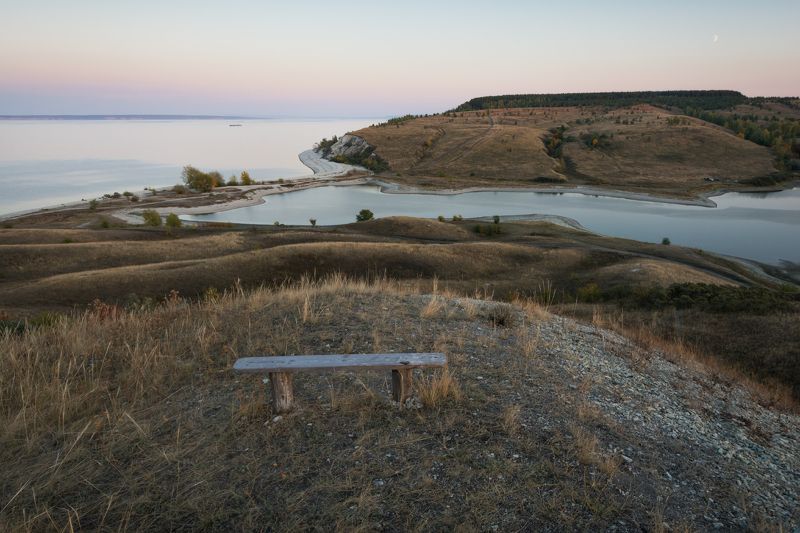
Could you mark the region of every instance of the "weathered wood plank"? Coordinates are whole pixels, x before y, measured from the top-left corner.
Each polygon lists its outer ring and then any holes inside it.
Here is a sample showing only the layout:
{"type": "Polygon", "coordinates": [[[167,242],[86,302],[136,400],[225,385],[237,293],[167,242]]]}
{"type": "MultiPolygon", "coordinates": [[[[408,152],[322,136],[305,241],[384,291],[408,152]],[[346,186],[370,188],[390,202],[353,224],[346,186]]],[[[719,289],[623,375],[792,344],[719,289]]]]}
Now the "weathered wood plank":
{"type": "Polygon", "coordinates": [[[392,392],[393,400],[402,404],[410,397],[413,385],[412,384],[413,368],[404,368],[399,370],[395,369],[392,370],[392,392]]]}
{"type": "Polygon", "coordinates": [[[253,373],[276,372],[282,373],[337,370],[402,369],[432,367],[446,367],[446,359],[443,353],[398,353],[396,354],[348,354],[254,357],[240,358],[235,363],[233,369],[238,372],[253,373]]]}
{"type": "Polygon", "coordinates": [[[292,373],[275,372],[269,373],[273,410],[279,414],[288,412],[292,409],[294,397],[293,392],[293,377],[292,373]]]}

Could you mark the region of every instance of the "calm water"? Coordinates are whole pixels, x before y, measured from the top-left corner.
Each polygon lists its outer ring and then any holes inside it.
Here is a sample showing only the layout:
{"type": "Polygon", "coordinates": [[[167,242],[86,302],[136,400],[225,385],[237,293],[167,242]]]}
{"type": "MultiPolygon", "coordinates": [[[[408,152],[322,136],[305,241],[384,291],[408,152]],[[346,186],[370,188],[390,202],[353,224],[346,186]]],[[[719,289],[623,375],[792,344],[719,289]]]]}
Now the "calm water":
{"type": "Polygon", "coordinates": [[[207,170],[217,169],[226,176],[247,169],[255,179],[291,178],[311,173],[296,156],[322,138],[361,128],[377,121],[373,119],[319,120],[203,119],[199,120],[0,120],[0,214],[69,202],[119,191],[168,186],[179,182],[181,168],[188,164],[207,170]],[[242,127],[229,127],[230,123],[240,123],[242,127]]]}
{"type": "Polygon", "coordinates": [[[378,217],[404,215],[433,218],[439,215],[473,217],[499,215],[548,214],[573,218],[589,229],[598,233],[650,242],[660,242],[666,236],[675,244],[701,248],[720,253],[776,264],[785,261],[800,263],[800,188],[774,193],[730,193],[713,198],[718,208],[677,205],[566,193],[559,194],[512,192],[479,192],[445,196],[422,194],[384,194],[375,186],[334,187],[330,186],[267,197],[265,204],[208,215],[182,217],[189,220],[222,221],[249,224],[270,224],[276,221],[292,225],[308,224],[309,218],[316,218],[320,226],[353,222],[358,211],[365,208],[370,209],[378,217]]]}

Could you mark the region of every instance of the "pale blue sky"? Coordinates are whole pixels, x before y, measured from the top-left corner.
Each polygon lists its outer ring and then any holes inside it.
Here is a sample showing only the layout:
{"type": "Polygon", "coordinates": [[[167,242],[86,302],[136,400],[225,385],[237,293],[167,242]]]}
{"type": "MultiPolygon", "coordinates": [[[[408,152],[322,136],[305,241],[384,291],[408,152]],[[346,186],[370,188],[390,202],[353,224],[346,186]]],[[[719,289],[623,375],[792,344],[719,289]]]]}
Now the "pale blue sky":
{"type": "Polygon", "coordinates": [[[176,113],[318,116],[385,115],[442,111],[475,96],[506,93],[709,88],[737,89],[749,95],[799,95],[800,0],[664,2],[604,1],[524,2],[511,0],[443,2],[430,1],[378,2],[340,0],[336,2],[170,1],[29,0],[0,2],[0,114],[71,113],[176,113]]]}

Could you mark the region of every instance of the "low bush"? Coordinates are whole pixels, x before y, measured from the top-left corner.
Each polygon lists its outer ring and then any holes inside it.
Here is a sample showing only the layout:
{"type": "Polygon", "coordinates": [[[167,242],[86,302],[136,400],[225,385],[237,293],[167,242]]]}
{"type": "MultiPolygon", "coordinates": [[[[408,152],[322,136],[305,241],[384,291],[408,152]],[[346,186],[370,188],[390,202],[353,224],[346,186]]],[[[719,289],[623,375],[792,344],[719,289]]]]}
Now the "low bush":
{"type": "Polygon", "coordinates": [[[144,221],[145,225],[156,227],[161,226],[162,222],[161,216],[156,211],[151,209],[143,211],[141,215],[144,221]]]}
{"type": "Polygon", "coordinates": [[[175,213],[171,213],[166,216],[165,225],[169,228],[179,228],[182,226],[182,222],[180,218],[175,213]]]}
{"type": "Polygon", "coordinates": [[[356,220],[357,222],[361,222],[371,220],[375,217],[374,216],[373,212],[367,209],[362,209],[356,216],[356,220]]]}

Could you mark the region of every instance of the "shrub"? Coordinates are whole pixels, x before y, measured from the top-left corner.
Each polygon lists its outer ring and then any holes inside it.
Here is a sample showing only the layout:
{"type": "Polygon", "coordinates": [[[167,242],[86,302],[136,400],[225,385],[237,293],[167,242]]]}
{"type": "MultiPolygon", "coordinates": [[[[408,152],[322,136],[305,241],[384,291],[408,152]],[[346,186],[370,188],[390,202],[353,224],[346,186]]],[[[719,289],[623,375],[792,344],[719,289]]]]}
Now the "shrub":
{"type": "Polygon", "coordinates": [[[253,185],[254,183],[249,174],[247,171],[242,171],[240,177],[240,181],[242,185],[253,185]]]}
{"type": "Polygon", "coordinates": [[[142,217],[146,225],[156,227],[161,226],[162,220],[158,212],[154,210],[150,209],[142,212],[142,217]]]}
{"type": "Polygon", "coordinates": [[[490,224],[483,225],[479,224],[474,227],[474,232],[484,236],[489,236],[499,234],[501,233],[501,228],[499,224],[490,224]]]}
{"type": "Polygon", "coordinates": [[[495,215],[494,214],[493,219],[494,224],[499,224],[500,222],[500,217],[499,215],[495,215]]]}
{"type": "Polygon", "coordinates": [[[579,288],[576,295],[579,301],[589,303],[596,302],[601,300],[602,294],[599,286],[595,282],[591,282],[579,288]]]}
{"type": "Polygon", "coordinates": [[[132,197],[133,195],[134,194],[129,191],[124,191],[122,194],[123,196],[128,197],[132,197]]]}
{"type": "Polygon", "coordinates": [[[174,193],[179,194],[184,194],[187,192],[187,188],[185,186],[181,185],[175,185],[172,189],[174,193]]]}
{"type": "Polygon", "coordinates": [[[106,229],[110,227],[110,224],[108,220],[107,219],[103,219],[101,223],[101,228],[102,228],[106,229]]]}
{"type": "Polygon", "coordinates": [[[89,209],[93,211],[96,210],[99,204],[98,200],[96,199],[92,199],[89,203],[89,209]]]}
{"type": "Polygon", "coordinates": [[[452,221],[456,222],[464,220],[463,219],[462,215],[453,215],[452,220],[452,221]]]}
{"type": "Polygon", "coordinates": [[[367,209],[362,209],[356,216],[356,220],[357,222],[361,222],[371,220],[375,217],[374,216],[373,212],[367,209]]]}
{"type": "Polygon", "coordinates": [[[239,183],[236,176],[234,175],[233,175],[228,179],[227,184],[229,186],[237,186],[240,184],[239,183]]]}
{"type": "Polygon", "coordinates": [[[312,226],[316,226],[317,221],[318,220],[314,218],[310,218],[309,221],[312,226]]]}
{"type": "Polygon", "coordinates": [[[170,228],[179,228],[182,226],[182,222],[180,218],[175,213],[171,213],[166,216],[165,225],[170,228]]]}
{"type": "Polygon", "coordinates": [[[437,218],[437,220],[441,222],[445,222],[445,220],[446,220],[444,216],[440,215],[437,218]]]}
{"type": "Polygon", "coordinates": [[[661,242],[662,245],[670,245],[671,243],[670,239],[668,237],[664,237],[661,242]]]}
{"type": "Polygon", "coordinates": [[[139,197],[137,195],[133,194],[132,193],[129,197],[129,201],[132,202],[137,202],[139,201],[139,197]]]}
{"type": "Polygon", "coordinates": [[[491,324],[496,327],[512,327],[515,322],[515,317],[513,308],[511,305],[504,303],[498,303],[489,309],[487,317],[491,324]]]}

